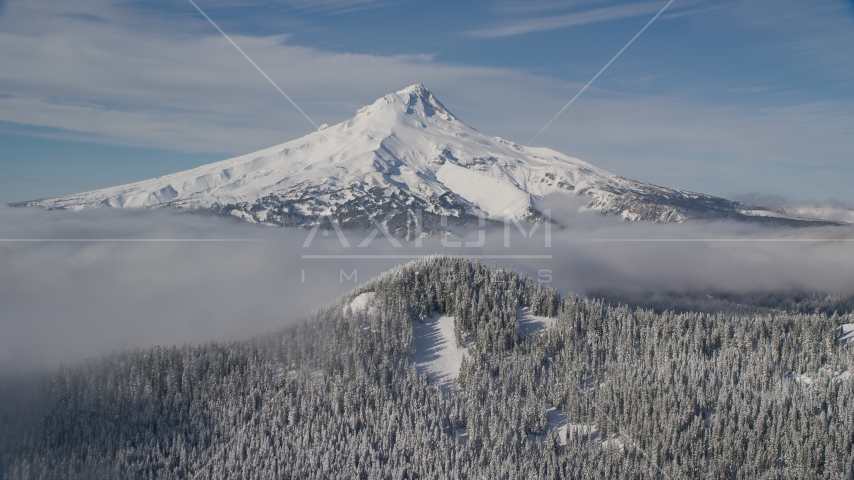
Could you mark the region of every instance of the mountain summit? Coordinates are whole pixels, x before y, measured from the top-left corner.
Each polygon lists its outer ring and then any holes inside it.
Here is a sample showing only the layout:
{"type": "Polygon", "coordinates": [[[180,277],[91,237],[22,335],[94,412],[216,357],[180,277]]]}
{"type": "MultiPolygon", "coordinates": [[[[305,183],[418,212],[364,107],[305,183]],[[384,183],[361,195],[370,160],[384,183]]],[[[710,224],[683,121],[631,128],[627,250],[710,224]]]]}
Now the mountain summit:
{"type": "Polygon", "coordinates": [[[336,125],[322,128],[301,138],[257,152],[152,179],[106,189],[25,203],[29,206],[75,209],[90,205],[123,208],[168,206],[187,209],[205,209],[246,219],[252,222],[289,226],[311,226],[324,216],[334,216],[344,228],[366,228],[374,218],[398,233],[418,222],[429,230],[444,215],[456,222],[469,222],[481,217],[500,221],[508,214],[520,219],[538,215],[533,200],[555,192],[564,192],[588,198],[587,208],[631,220],[678,222],[693,218],[777,218],[781,221],[802,221],[782,218],[767,210],[746,209],[739,203],[707,195],[660,187],[619,177],[585,162],[547,148],[527,147],[496,137],[486,136],[458,119],[424,86],[420,84],[386,95],[358,111],[354,117],[336,125]]]}

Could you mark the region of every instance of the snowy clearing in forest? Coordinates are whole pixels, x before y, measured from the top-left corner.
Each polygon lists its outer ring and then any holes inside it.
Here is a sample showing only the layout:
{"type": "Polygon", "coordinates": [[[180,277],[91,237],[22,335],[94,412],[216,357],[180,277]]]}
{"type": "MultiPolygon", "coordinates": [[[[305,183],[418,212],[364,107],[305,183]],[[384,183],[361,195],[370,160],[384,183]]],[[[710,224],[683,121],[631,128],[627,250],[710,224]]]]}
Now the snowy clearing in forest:
{"type": "Polygon", "coordinates": [[[851,372],[847,370],[842,371],[833,369],[827,366],[823,366],[818,371],[813,373],[812,376],[805,374],[796,375],[792,372],[786,376],[799,384],[808,387],[812,387],[815,382],[824,383],[829,379],[835,382],[843,382],[851,380],[851,372]]]}
{"type": "Polygon", "coordinates": [[[796,377],[795,376],[795,381],[800,384],[807,386],[811,386],[813,383],[813,379],[809,376],[803,374],[796,377]]]}
{"type": "Polygon", "coordinates": [[[451,382],[458,377],[462,361],[467,352],[467,348],[459,348],[456,343],[454,332],[454,317],[435,314],[423,322],[413,321],[413,343],[415,351],[412,357],[412,361],[418,373],[427,375],[430,382],[444,388],[450,386],[451,382]]]}
{"type": "MultiPolygon", "coordinates": [[[[365,310],[369,301],[373,299],[375,292],[367,292],[361,294],[357,296],[350,302],[349,306],[352,312],[355,313],[360,310],[365,310]]],[[[344,310],[346,314],[347,307],[345,305],[344,310]]]]}
{"type": "Polygon", "coordinates": [[[840,327],[840,336],[839,341],[840,345],[845,345],[854,341],[854,323],[849,324],[845,324],[840,327]]]}
{"type": "Polygon", "coordinates": [[[530,307],[519,307],[517,310],[517,317],[519,324],[519,335],[524,338],[526,336],[541,330],[544,330],[553,326],[557,319],[549,317],[536,316],[531,313],[530,307]]]}
{"type": "Polygon", "coordinates": [[[595,424],[573,423],[568,422],[565,414],[558,407],[551,407],[546,410],[547,418],[547,432],[557,430],[560,441],[560,445],[565,446],[567,443],[567,438],[568,434],[574,434],[582,437],[582,443],[586,443],[591,442],[600,443],[604,446],[607,442],[599,438],[599,431],[595,424]]]}
{"type": "Polygon", "coordinates": [[[567,423],[565,414],[559,409],[555,407],[551,407],[546,410],[548,422],[547,426],[548,432],[557,428],[560,439],[560,444],[564,446],[566,445],[567,431],[567,423]]]}

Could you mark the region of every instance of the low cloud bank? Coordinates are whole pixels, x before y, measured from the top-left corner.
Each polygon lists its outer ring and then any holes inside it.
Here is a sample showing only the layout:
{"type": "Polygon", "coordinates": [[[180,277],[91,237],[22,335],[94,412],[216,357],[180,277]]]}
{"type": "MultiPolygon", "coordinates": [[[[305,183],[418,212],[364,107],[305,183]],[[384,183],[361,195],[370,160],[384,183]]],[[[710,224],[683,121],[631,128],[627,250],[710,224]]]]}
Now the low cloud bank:
{"type": "Polygon", "coordinates": [[[736,196],[735,199],[749,205],[756,205],[763,206],[795,216],[815,218],[854,224],[854,207],[844,202],[832,198],[822,201],[807,201],[795,202],[780,195],[763,195],[754,193],[736,196]]]}
{"type": "Polygon", "coordinates": [[[613,289],[632,291],[747,291],[802,290],[848,293],[854,291],[854,242],[838,241],[854,238],[851,228],[773,229],[743,223],[633,224],[588,212],[580,213],[576,198],[548,198],[539,208],[550,208],[559,226],[551,227],[550,246],[546,245],[545,226],[522,225],[525,235],[511,222],[508,237],[502,228],[460,232],[456,237],[422,239],[421,245],[404,241],[399,248],[379,232],[365,247],[359,247],[372,232],[346,232],[347,247],[334,232],[317,231],[309,242],[310,231],[263,227],[225,218],[166,211],[129,211],[94,209],[73,212],[0,208],[0,239],[85,240],[0,242],[0,373],[41,368],[121,349],[158,344],[168,345],[245,337],[290,324],[306,313],[390,268],[417,256],[439,253],[467,255],[529,273],[536,282],[550,283],[562,292],[613,289]]]}

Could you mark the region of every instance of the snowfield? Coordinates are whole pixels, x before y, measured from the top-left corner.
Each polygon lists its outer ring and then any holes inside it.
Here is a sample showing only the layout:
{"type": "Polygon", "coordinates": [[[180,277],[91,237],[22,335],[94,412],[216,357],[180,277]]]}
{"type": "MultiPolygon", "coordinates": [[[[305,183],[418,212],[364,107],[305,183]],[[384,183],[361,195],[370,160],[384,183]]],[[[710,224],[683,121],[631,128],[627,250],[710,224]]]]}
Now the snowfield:
{"type": "Polygon", "coordinates": [[[552,327],[558,319],[550,317],[536,316],[532,314],[529,307],[519,307],[517,310],[517,318],[519,322],[519,334],[521,338],[552,327]]]}
{"type": "Polygon", "coordinates": [[[467,353],[467,349],[458,347],[456,343],[454,332],[454,317],[437,314],[422,322],[413,321],[413,342],[415,351],[411,358],[418,374],[426,374],[430,382],[443,388],[450,388],[451,384],[459,375],[460,367],[463,359],[467,353]]]}
{"type": "Polygon", "coordinates": [[[509,212],[514,217],[522,216],[527,208],[531,206],[530,195],[501,177],[496,178],[490,175],[449,163],[445,163],[436,173],[436,178],[447,187],[469,202],[479,207],[490,218],[500,220],[504,218],[505,212],[509,212]]]}

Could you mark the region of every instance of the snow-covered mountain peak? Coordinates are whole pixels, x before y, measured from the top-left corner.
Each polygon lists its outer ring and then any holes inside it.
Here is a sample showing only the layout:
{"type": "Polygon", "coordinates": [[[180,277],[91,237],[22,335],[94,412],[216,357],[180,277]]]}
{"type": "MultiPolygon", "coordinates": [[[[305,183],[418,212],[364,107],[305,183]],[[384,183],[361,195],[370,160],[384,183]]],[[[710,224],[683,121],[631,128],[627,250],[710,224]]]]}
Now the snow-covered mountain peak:
{"type": "Polygon", "coordinates": [[[362,108],[357,113],[357,117],[384,116],[388,119],[400,123],[410,123],[412,119],[423,121],[437,121],[454,122],[459,120],[422,84],[415,84],[394,93],[388,94],[378,99],[372,104],[362,108]],[[410,122],[405,121],[409,116],[410,122]]]}
{"type": "Polygon", "coordinates": [[[364,228],[377,218],[394,231],[435,230],[443,216],[462,222],[476,221],[479,216],[499,221],[509,215],[520,219],[537,215],[535,200],[557,191],[589,198],[587,208],[633,220],[680,221],[690,218],[780,218],[744,210],[740,204],[711,196],[653,186],[619,177],[585,162],[543,147],[527,147],[496,137],[486,136],[455,117],[424,85],[417,84],[382,97],[358,111],[354,117],[335,125],[325,126],[301,138],[260,151],[181,172],[131,184],[57,198],[29,202],[25,205],[74,209],[92,206],[128,208],[169,206],[181,208],[206,209],[256,222],[287,226],[313,225],[325,216],[333,216],[343,227],[364,228]]]}

